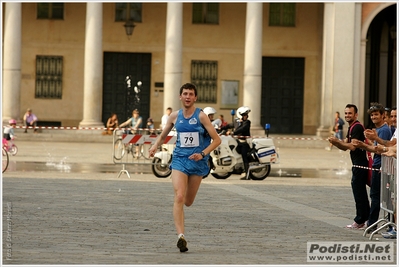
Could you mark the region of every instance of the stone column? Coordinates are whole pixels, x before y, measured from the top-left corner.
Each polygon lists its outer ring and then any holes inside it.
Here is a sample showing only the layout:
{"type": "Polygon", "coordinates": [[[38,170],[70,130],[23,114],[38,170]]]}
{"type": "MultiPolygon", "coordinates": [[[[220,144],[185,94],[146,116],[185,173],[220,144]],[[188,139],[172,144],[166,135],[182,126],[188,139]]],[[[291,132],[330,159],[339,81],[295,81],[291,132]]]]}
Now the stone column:
{"type": "Polygon", "coordinates": [[[2,99],[2,121],[7,124],[9,119],[13,118],[19,121],[23,119],[20,115],[21,66],[21,3],[13,2],[7,2],[5,5],[4,32],[3,49],[3,71],[2,92],[3,90],[2,99]]]}
{"type": "Polygon", "coordinates": [[[359,68],[359,58],[357,55],[360,46],[355,46],[358,42],[358,38],[354,34],[360,34],[357,29],[356,19],[359,19],[357,15],[355,3],[340,2],[334,3],[324,3],[323,47],[321,94],[321,104],[320,125],[317,131],[317,135],[321,137],[325,137],[329,136],[334,122],[335,112],[338,111],[343,115],[346,104],[351,103],[359,106],[358,99],[354,99],[354,92],[358,91],[359,82],[357,81],[358,77],[358,72],[355,68],[359,68]]]}
{"type": "MultiPolygon", "coordinates": [[[[251,107],[251,111],[249,118],[251,121],[251,125],[254,130],[259,130],[263,128],[260,124],[261,102],[261,97],[262,89],[261,91],[262,69],[262,44],[263,2],[247,2],[246,20],[245,41],[244,77],[243,78],[243,105],[251,107]]],[[[250,134],[254,135],[253,130],[250,134]]]]}
{"type": "Polygon", "coordinates": [[[179,98],[179,90],[182,84],[182,27],[182,17],[183,3],[175,2],[168,2],[167,5],[166,37],[165,48],[165,61],[164,84],[164,106],[163,110],[170,106],[174,110],[180,109],[181,105],[179,98]]]}
{"type": "Polygon", "coordinates": [[[92,2],[88,2],[86,9],[86,22],[85,45],[84,68],[84,81],[83,114],[83,119],[80,123],[79,127],[104,127],[102,120],[101,122],[102,108],[102,98],[103,66],[102,35],[102,20],[103,12],[102,3],[92,2]]]}
{"type": "Polygon", "coordinates": [[[359,96],[359,105],[357,105],[358,109],[359,109],[358,114],[358,120],[362,122],[364,122],[364,112],[365,94],[365,88],[366,60],[366,53],[367,39],[363,39],[361,40],[360,51],[360,59],[359,68],[360,66],[359,72],[360,70],[359,77],[359,91],[360,89],[359,96]]]}

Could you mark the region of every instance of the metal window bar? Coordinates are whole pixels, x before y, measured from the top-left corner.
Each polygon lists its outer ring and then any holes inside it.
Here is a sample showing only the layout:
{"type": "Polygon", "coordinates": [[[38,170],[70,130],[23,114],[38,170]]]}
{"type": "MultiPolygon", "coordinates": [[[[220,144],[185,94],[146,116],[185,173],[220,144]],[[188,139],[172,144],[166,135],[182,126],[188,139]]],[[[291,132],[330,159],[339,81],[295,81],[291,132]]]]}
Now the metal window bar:
{"type": "Polygon", "coordinates": [[[192,61],[191,75],[191,79],[192,83],[196,85],[198,93],[197,101],[200,103],[217,103],[217,66],[218,66],[216,61],[192,61]]]}
{"type": "Polygon", "coordinates": [[[36,80],[35,97],[39,98],[62,99],[62,88],[63,56],[36,56],[36,80]]]}
{"type": "Polygon", "coordinates": [[[370,235],[369,240],[372,240],[374,235],[389,226],[392,226],[396,228],[396,221],[394,221],[396,214],[396,209],[397,197],[396,193],[397,183],[397,160],[392,157],[381,156],[381,182],[380,203],[380,207],[383,213],[383,217],[373,224],[365,229],[363,236],[366,236],[370,229],[377,227],[370,235]]]}

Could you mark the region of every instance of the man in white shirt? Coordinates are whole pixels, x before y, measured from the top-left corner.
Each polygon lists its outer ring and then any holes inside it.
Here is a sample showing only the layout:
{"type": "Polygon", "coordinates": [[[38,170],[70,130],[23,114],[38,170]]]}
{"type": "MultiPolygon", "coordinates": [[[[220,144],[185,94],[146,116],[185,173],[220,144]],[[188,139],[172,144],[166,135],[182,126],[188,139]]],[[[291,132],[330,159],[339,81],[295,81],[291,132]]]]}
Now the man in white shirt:
{"type": "Polygon", "coordinates": [[[161,123],[160,128],[163,130],[171,113],[172,113],[172,109],[173,108],[169,107],[166,109],[166,113],[163,115],[161,119],[161,123]]]}

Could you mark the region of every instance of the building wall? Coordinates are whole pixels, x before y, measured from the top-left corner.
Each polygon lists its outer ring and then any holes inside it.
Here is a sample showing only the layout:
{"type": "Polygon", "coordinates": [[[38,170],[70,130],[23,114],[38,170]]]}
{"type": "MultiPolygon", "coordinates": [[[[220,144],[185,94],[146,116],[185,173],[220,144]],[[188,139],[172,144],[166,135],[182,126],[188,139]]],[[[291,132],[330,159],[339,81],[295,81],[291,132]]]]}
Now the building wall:
{"type": "MultiPolygon", "coordinates": [[[[86,7],[86,3],[65,3],[65,20],[36,20],[36,3],[22,3],[22,64],[21,115],[30,106],[41,121],[61,121],[63,126],[76,126],[83,118],[83,77],[86,7]],[[60,55],[64,57],[63,95],[61,100],[34,99],[35,83],[35,55],[60,55]]],[[[218,101],[215,107],[219,113],[229,117],[230,110],[220,110],[221,96],[221,80],[238,80],[242,91],[243,80],[246,8],[246,3],[220,3],[220,25],[196,25],[191,23],[192,15],[192,3],[183,3],[183,82],[190,82],[190,70],[191,60],[218,60],[218,101]]],[[[314,134],[319,124],[319,115],[322,35],[323,17],[323,3],[297,3],[296,27],[268,27],[269,3],[263,3],[263,56],[294,57],[305,57],[304,134],[314,134]]],[[[151,114],[157,126],[164,111],[158,107],[163,107],[163,93],[154,87],[155,82],[163,82],[164,77],[166,9],[168,3],[143,3],[143,23],[137,23],[130,40],[126,35],[122,22],[114,22],[114,3],[103,3],[103,50],[109,52],[152,52],[151,103],[151,114]]],[[[242,93],[239,93],[239,104],[242,104],[242,93]]],[[[211,104],[202,103],[197,106],[204,107],[211,104]]]]}
{"type": "Polygon", "coordinates": [[[21,118],[29,106],[41,121],[61,121],[63,126],[76,126],[83,116],[83,84],[85,25],[86,3],[76,3],[66,4],[64,20],[40,20],[36,19],[36,3],[22,3],[22,42],[21,93],[21,118]],[[62,99],[41,99],[35,98],[35,87],[36,55],[52,55],[63,56],[63,86],[62,99]]]}

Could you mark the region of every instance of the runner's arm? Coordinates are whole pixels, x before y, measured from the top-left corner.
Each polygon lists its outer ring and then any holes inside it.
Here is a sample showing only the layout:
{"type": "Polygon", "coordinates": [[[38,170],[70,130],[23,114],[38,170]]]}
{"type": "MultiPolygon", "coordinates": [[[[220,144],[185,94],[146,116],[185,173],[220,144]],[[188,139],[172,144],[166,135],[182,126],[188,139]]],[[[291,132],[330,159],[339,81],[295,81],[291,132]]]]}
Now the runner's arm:
{"type": "Polygon", "coordinates": [[[158,147],[163,144],[166,137],[173,128],[177,117],[178,111],[174,111],[176,112],[172,112],[169,117],[164,128],[161,133],[156,140],[152,146],[149,150],[150,156],[153,156],[155,153],[158,147]]]}

